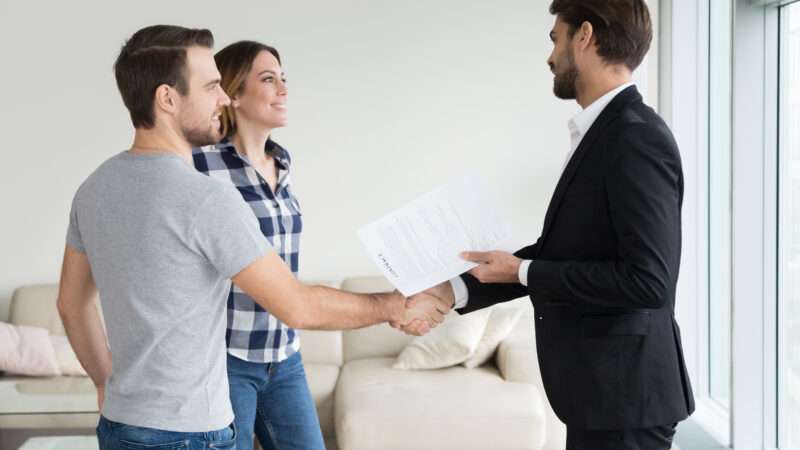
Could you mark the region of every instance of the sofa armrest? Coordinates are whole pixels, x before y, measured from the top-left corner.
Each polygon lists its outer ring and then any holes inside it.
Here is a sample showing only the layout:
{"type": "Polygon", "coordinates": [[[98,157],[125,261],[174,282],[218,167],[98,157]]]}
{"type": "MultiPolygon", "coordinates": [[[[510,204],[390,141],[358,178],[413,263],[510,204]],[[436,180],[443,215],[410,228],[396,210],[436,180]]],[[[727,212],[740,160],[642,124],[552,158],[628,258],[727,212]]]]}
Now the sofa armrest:
{"type": "MultiPolygon", "coordinates": [[[[525,332],[524,328],[520,327],[499,345],[495,357],[495,362],[501,375],[506,381],[532,384],[537,387],[545,404],[544,408],[546,423],[546,435],[543,450],[563,450],[566,445],[566,427],[557,417],[548,401],[541,378],[535,342],[532,333],[525,332]]],[[[532,319],[522,318],[523,321],[532,319]]]]}
{"type": "Polygon", "coordinates": [[[542,384],[540,375],[536,349],[533,339],[517,335],[511,335],[499,344],[495,358],[495,362],[502,377],[507,381],[534,384],[538,386],[542,384]]]}

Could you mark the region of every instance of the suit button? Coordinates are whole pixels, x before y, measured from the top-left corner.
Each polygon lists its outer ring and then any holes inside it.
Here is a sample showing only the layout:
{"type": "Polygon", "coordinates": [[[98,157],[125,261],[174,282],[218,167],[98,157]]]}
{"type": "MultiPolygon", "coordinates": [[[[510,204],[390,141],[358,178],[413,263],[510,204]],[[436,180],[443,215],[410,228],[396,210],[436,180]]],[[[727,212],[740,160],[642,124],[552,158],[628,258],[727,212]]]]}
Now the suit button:
{"type": "Polygon", "coordinates": [[[538,320],[543,320],[543,316],[538,316],[538,320]]]}

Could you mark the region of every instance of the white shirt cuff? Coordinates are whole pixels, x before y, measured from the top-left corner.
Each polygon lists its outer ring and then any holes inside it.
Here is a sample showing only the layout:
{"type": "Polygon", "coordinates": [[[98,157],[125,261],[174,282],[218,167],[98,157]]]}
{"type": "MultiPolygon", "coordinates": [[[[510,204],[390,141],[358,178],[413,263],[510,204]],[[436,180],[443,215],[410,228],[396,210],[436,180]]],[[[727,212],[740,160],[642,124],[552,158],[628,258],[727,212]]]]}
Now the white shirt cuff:
{"type": "Polygon", "coordinates": [[[466,306],[468,302],[468,291],[465,282],[460,277],[456,277],[449,281],[451,285],[454,295],[455,301],[454,305],[454,309],[462,308],[466,306]]]}
{"type": "Polygon", "coordinates": [[[528,283],[528,273],[530,265],[532,262],[532,260],[523,260],[520,265],[518,275],[519,280],[522,285],[527,287],[528,283]]]}

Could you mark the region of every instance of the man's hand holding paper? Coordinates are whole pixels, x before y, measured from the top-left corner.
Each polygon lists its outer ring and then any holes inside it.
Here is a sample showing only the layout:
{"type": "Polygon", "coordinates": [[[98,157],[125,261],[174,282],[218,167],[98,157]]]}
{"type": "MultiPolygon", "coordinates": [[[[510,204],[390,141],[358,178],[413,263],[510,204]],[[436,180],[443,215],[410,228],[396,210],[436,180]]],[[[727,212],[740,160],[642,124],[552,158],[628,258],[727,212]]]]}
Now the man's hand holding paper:
{"type": "Polygon", "coordinates": [[[510,248],[511,224],[502,212],[496,197],[492,197],[477,177],[471,176],[456,180],[422,196],[410,203],[359,230],[359,235],[370,257],[378,266],[388,280],[407,297],[416,294],[479,266],[460,257],[463,251],[487,251],[510,248]]]}

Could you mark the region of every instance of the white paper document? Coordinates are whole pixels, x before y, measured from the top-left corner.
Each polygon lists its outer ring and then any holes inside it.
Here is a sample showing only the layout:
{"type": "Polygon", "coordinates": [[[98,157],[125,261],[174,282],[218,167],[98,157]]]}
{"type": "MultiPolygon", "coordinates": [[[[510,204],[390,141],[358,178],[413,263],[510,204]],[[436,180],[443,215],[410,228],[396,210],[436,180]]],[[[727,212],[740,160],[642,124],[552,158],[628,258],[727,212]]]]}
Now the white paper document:
{"type": "Polygon", "coordinates": [[[478,265],[461,259],[459,254],[464,251],[482,251],[501,250],[510,251],[511,225],[496,196],[492,196],[477,176],[466,176],[451,182],[426,194],[380,219],[361,228],[357,233],[370,257],[378,266],[386,278],[405,296],[410,296],[463,273],[478,265]]]}

